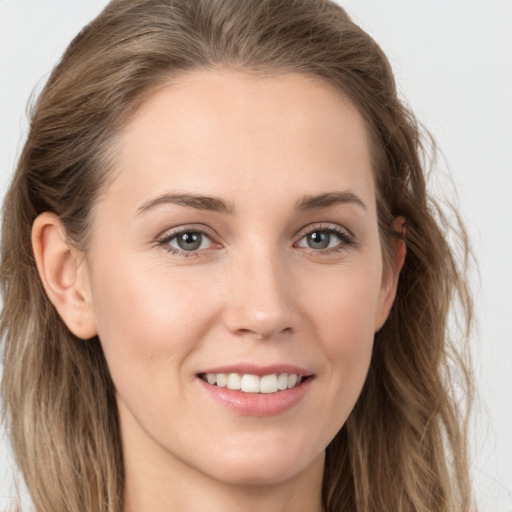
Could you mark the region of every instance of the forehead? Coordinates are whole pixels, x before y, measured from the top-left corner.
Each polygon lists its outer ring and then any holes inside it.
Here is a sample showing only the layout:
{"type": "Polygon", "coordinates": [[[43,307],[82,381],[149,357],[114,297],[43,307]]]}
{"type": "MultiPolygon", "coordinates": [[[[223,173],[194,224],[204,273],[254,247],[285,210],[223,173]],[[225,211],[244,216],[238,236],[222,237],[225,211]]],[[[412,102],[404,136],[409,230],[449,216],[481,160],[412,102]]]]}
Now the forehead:
{"type": "Polygon", "coordinates": [[[349,188],[366,195],[369,202],[374,194],[369,143],[364,121],[352,103],[332,87],[318,78],[298,73],[263,75],[228,70],[202,71],[188,73],[158,89],[146,100],[118,136],[117,174],[113,184],[118,193],[123,193],[127,187],[136,188],[139,199],[165,189],[191,191],[219,196],[245,192],[251,194],[274,194],[278,189],[292,198],[295,186],[299,195],[306,189],[311,193],[321,193],[333,188],[349,188]]]}
{"type": "Polygon", "coordinates": [[[201,135],[206,130],[209,138],[215,136],[222,137],[222,133],[212,132],[211,128],[235,126],[256,132],[258,128],[268,133],[281,127],[284,133],[298,134],[307,131],[309,136],[322,131],[323,140],[330,133],[329,142],[349,126],[354,135],[353,139],[366,147],[367,135],[363,120],[356,108],[341,92],[325,81],[312,75],[296,73],[265,74],[254,72],[223,70],[197,70],[185,74],[161,86],[143,102],[123,131],[127,135],[139,136],[142,129],[147,134],[149,129],[153,132],[164,129],[168,132],[174,126],[176,136],[201,135]]]}

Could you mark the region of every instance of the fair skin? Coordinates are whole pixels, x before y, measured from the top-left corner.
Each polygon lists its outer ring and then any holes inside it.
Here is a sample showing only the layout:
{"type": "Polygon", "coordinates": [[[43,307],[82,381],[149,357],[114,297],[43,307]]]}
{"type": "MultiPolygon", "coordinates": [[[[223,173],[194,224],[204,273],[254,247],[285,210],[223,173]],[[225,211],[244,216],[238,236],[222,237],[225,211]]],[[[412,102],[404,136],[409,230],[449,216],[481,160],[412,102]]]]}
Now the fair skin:
{"type": "Polygon", "coordinates": [[[84,256],[67,244],[59,218],[48,212],[38,217],[33,228],[34,251],[45,289],[70,330],[84,340],[98,334],[116,387],[126,471],[125,512],[214,511],[312,512],[321,510],[321,486],[325,448],[349,416],[362,388],[370,362],[374,333],[384,324],[395,296],[397,279],[406,252],[402,242],[393,243],[393,262],[384,266],[379,238],[369,144],[363,121],[351,103],[317,80],[293,73],[270,77],[224,71],[196,71],[154,93],[119,135],[115,173],[93,209],[91,240],[84,256]],[[270,393],[230,389],[206,382],[208,373],[220,381],[227,374],[265,376],[297,373],[302,378],[270,393]]]}

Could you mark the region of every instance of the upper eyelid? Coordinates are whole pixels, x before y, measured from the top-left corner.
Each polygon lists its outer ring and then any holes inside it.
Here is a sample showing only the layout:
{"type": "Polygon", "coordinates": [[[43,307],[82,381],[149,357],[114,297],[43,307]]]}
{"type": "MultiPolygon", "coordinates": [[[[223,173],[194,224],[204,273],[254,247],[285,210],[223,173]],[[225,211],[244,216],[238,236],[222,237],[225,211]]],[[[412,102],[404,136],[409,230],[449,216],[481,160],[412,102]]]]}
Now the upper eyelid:
{"type": "Polygon", "coordinates": [[[316,230],[320,231],[325,230],[323,231],[345,232],[349,237],[354,239],[355,235],[347,228],[338,224],[330,222],[316,222],[306,226],[302,228],[296,233],[296,237],[302,237],[316,230]]]}
{"type": "Polygon", "coordinates": [[[167,240],[175,237],[182,233],[193,232],[199,233],[208,236],[213,241],[218,237],[214,231],[204,225],[198,224],[193,224],[189,225],[180,226],[175,228],[169,228],[156,237],[157,241],[167,240]]]}

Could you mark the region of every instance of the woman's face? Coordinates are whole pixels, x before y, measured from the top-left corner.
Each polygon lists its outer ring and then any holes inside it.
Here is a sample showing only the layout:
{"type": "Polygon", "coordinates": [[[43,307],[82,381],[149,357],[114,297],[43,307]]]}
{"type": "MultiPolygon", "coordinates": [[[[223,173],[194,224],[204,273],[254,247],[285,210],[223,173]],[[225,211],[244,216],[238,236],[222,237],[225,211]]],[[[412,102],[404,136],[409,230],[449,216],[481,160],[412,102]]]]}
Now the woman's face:
{"type": "Polygon", "coordinates": [[[394,274],[383,269],[368,139],[361,117],[352,105],[319,81],[295,73],[267,78],[232,72],[196,71],[157,91],[142,107],[120,135],[114,177],[94,207],[92,237],[86,261],[92,321],[99,336],[116,387],[126,465],[168,467],[234,484],[281,482],[308,471],[321,471],[324,449],[345,422],[359,395],[369,367],[374,334],[385,320],[394,295],[394,274]]]}

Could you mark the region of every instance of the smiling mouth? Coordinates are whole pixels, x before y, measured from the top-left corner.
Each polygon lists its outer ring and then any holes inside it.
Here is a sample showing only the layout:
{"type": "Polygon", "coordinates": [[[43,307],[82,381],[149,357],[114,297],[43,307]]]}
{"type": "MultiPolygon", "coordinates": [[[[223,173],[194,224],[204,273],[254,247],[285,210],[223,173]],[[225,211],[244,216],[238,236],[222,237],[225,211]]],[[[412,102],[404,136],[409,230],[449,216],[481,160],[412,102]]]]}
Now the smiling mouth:
{"type": "Polygon", "coordinates": [[[276,373],[267,375],[259,376],[252,374],[224,373],[204,373],[199,375],[201,379],[211,385],[218,387],[250,394],[270,394],[295,388],[312,376],[304,376],[291,373],[276,373]]]}

